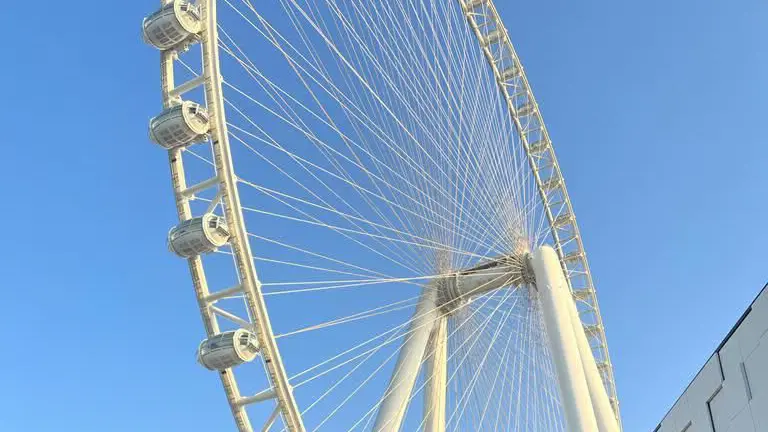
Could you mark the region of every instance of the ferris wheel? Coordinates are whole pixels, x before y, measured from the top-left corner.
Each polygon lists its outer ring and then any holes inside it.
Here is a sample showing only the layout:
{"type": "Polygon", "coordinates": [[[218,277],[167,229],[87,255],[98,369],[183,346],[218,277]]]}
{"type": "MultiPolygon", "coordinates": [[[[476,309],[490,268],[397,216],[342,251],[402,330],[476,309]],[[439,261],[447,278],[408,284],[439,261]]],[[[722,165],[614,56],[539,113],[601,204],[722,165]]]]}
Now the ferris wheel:
{"type": "Polygon", "coordinates": [[[187,261],[205,332],[196,354],[201,366],[219,376],[238,431],[530,431],[619,431],[621,424],[611,362],[589,267],[569,196],[538,106],[508,34],[491,0],[394,0],[385,2],[350,0],[163,0],[161,7],[142,22],[144,40],[159,50],[163,110],[149,122],[150,139],[167,150],[179,223],[168,232],[168,249],[187,261]]]}

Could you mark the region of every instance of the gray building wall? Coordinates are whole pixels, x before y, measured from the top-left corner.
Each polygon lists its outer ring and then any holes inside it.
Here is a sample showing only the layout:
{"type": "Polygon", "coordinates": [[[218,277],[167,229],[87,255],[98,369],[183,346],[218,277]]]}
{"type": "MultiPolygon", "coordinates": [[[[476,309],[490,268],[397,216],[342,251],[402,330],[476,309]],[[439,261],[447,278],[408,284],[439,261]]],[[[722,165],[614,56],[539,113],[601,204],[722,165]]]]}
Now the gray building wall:
{"type": "Polygon", "coordinates": [[[767,285],[744,314],[657,427],[654,432],[768,432],[768,292],[767,285]]]}

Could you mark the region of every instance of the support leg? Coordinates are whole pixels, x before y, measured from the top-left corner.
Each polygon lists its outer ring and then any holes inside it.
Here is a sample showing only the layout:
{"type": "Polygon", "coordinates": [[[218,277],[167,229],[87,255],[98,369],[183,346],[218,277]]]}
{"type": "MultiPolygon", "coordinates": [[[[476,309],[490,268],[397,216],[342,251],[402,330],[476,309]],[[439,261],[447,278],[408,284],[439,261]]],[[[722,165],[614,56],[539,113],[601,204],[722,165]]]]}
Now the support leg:
{"type": "Polygon", "coordinates": [[[588,389],[595,414],[599,432],[619,432],[618,423],[612,408],[604,385],[601,378],[591,349],[576,308],[575,302],[569,301],[569,308],[571,324],[576,336],[577,344],[584,371],[588,389]]]}
{"type": "Polygon", "coordinates": [[[566,429],[571,432],[594,432],[598,429],[575,336],[571,320],[568,301],[572,303],[570,292],[557,256],[554,250],[548,246],[542,246],[533,253],[531,261],[541,302],[545,325],[558,380],[562,403],[566,419],[566,429]]]}
{"type": "Polygon", "coordinates": [[[424,392],[424,432],[445,432],[447,369],[447,318],[443,316],[438,318],[433,329],[425,356],[426,360],[425,377],[427,381],[424,392]]]}
{"type": "Polygon", "coordinates": [[[431,287],[424,287],[422,294],[409,328],[409,332],[401,346],[399,356],[391,379],[378,412],[373,431],[378,432],[398,432],[404,416],[412,390],[416,380],[429,338],[438,316],[438,311],[436,307],[436,291],[431,287]]]}

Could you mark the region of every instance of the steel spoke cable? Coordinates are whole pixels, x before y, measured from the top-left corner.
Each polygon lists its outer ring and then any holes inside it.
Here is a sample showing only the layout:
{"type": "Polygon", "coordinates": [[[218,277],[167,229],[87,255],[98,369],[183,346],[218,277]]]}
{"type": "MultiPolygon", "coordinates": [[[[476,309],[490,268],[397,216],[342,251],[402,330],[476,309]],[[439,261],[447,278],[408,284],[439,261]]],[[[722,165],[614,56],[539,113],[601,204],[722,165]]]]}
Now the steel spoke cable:
{"type": "MultiPolygon", "coordinates": [[[[279,147],[280,150],[285,152],[295,158],[301,161],[303,167],[305,164],[317,169],[335,178],[339,178],[337,175],[320,167],[313,163],[305,160],[299,156],[291,153],[284,149],[279,147]]],[[[255,150],[252,146],[248,145],[242,138],[234,134],[230,133],[231,136],[254,152],[255,150]]],[[[354,183],[347,182],[349,185],[362,190],[375,196],[376,194],[354,183]]],[[[385,236],[380,236],[370,233],[365,233],[372,237],[377,238],[382,238],[397,241],[397,239],[393,239],[385,236]]],[[[251,137],[257,139],[260,138],[246,131],[240,131],[251,137]]],[[[403,240],[398,241],[407,244],[415,245],[416,243],[403,240]]],[[[251,209],[251,211],[262,213],[269,213],[262,210],[255,209],[251,209]]],[[[436,243],[434,240],[422,239],[431,243],[436,243]]],[[[386,198],[381,198],[383,199],[389,202],[386,198]]],[[[472,254],[476,256],[481,256],[476,254],[472,254]]],[[[343,181],[345,179],[339,179],[343,181]]]]}
{"type": "MultiPolygon", "coordinates": [[[[414,320],[422,316],[418,316],[414,316],[407,321],[391,328],[352,348],[334,356],[293,376],[289,377],[292,381],[297,378],[306,374],[307,373],[340,357],[347,354],[353,350],[363,346],[368,343],[383,336],[397,331],[407,326],[414,320]]],[[[424,313],[427,314],[432,313],[440,308],[440,306],[436,306],[436,307],[424,313]]],[[[305,380],[293,386],[298,387],[309,381],[305,380]]],[[[486,283],[491,283],[504,276],[501,275],[486,283]]],[[[394,340],[389,340],[383,344],[385,345],[390,343],[394,340]]],[[[416,330],[414,328],[410,331],[416,330]]],[[[487,297],[485,301],[488,301],[487,297]]],[[[456,306],[457,309],[460,306],[456,306]]],[[[314,377],[309,380],[316,378],[314,377]]],[[[429,286],[425,286],[425,288],[429,286]]]]}
{"type": "MultiPolygon", "coordinates": [[[[338,131],[338,130],[332,120],[327,114],[327,113],[323,108],[323,112],[326,113],[326,118],[332,123],[325,123],[331,125],[334,129],[338,131]]],[[[312,142],[319,142],[314,135],[310,135],[306,130],[300,128],[301,131],[309,136],[309,137],[314,138],[312,142]]],[[[348,148],[352,149],[349,145],[349,141],[343,134],[339,132],[339,134],[344,140],[347,144],[348,148]]],[[[371,176],[369,171],[363,167],[361,167],[363,170],[369,177],[370,178],[371,176]]],[[[339,170],[341,170],[340,165],[339,167],[338,163],[333,163],[335,167],[339,170]]],[[[381,194],[381,190],[376,182],[373,184],[376,186],[381,194]]],[[[330,161],[332,161],[328,154],[326,154],[326,158],[330,161]]],[[[341,155],[348,161],[350,161],[348,157],[341,155]]],[[[378,214],[383,217],[381,213],[377,211],[378,214]]],[[[363,196],[364,199],[368,200],[367,197],[363,196]]],[[[349,175],[346,175],[347,178],[349,178],[349,175]]],[[[359,162],[359,157],[358,160],[359,162]]],[[[358,166],[359,168],[359,163],[358,166]]],[[[369,203],[370,205],[370,200],[369,203]]]]}
{"type": "Polygon", "coordinates": [[[305,333],[311,331],[323,329],[334,326],[344,324],[382,315],[388,313],[410,308],[415,306],[415,304],[407,304],[403,307],[402,303],[409,302],[418,298],[418,296],[393,303],[392,304],[373,308],[366,311],[356,313],[346,317],[338,318],[322,323],[275,335],[275,339],[305,333]],[[392,307],[396,305],[399,307],[392,307]]]}

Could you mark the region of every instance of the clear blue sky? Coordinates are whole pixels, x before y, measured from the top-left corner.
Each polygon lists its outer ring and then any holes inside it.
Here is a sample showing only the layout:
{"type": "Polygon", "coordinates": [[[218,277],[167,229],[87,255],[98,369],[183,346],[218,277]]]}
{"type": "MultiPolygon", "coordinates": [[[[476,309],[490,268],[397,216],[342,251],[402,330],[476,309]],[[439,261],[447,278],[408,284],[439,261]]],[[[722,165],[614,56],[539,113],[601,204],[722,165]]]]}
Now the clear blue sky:
{"type": "MultiPolygon", "coordinates": [[[[575,2],[549,0],[532,2],[498,1],[530,78],[555,143],[589,254],[609,339],[626,431],[651,431],[768,278],[765,259],[768,234],[765,227],[768,153],[764,130],[768,113],[768,4],[755,0],[737,2],[680,0],[633,3],[598,0],[575,2]]],[[[155,1],[8,3],[0,16],[5,58],[0,73],[4,100],[0,111],[4,148],[0,176],[5,192],[2,216],[6,243],[0,254],[4,312],[0,316],[6,336],[0,358],[0,431],[102,431],[223,430],[232,426],[219,383],[195,364],[193,352],[202,332],[185,265],[165,251],[164,236],[175,219],[165,157],[146,140],[146,122],[159,108],[157,52],[143,45],[138,34],[141,18],[157,6],[155,1]]]]}

